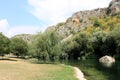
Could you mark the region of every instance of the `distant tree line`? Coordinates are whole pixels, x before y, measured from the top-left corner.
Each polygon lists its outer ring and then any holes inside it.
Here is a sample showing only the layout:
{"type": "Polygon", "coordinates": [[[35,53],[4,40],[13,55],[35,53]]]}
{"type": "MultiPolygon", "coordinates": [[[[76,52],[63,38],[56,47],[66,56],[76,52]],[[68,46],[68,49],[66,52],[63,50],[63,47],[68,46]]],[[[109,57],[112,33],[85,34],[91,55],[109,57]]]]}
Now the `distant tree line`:
{"type": "Polygon", "coordinates": [[[5,36],[1,33],[0,34],[0,56],[3,56],[7,54],[11,54],[10,53],[18,57],[24,57],[28,52],[28,46],[26,42],[20,38],[12,38],[10,39],[5,36]]]}

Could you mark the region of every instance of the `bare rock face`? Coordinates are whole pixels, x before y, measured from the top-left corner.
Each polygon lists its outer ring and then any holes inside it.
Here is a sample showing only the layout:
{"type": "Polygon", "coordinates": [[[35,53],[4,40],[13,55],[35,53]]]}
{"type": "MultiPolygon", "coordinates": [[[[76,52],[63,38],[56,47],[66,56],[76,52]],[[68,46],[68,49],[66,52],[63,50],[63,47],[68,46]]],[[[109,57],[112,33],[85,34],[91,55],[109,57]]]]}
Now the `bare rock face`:
{"type": "Polygon", "coordinates": [[[50,27],[45,30],[47,31],[54,30],[57,34],[61,36],[63,39],[66,38],[72,34],[79,32],[87,27],[92,26],[93,26],[93,19],[97,19],[95,18],[99,19],[103,18],[107,16],[116,14],[120,13],[120,0],[112,0],[109,5],[109,7],[105,8],[101,8],[90,10],[81,11],[74,13],[71,17],[66,20],[66,22],[63,22],[56,25],[50,27]]]}
{"type": "Polygon", "coordinates": [[[108,10],[108,14],[113,15],[120,13],[120,0],[112,0],[109,5],[108,10]]]}
{"type": "Polygon", "coordinates": [[[98,18],[104,18],[106,15],[106,8],[97,8],[99,9],[89,10],[81,11],[74,13],[71,17],[66,20],[66,22],[60,23],[54,26],[47,28],[46,31],[50,31],[51,29],[54,30],[55,30],[55,32],[64,38],[65,38],[74,33],[78,32],[82,30],[86,27],[94,25],[93,24],[93,23],[91,19],[98,18]]]}
{"type": "Polygon", "coordinates": [[[107,56],[103,56],[103,57],[99,59],[99,61],[103,66],[108,67],[113,67],[111,66],[115,63],[115,59],[113,57],[109,56],[105,55],[107,56]]]}
{"type": "Polygon", "coordinates": [[[20,38],[24,40],[25,42],[30,43],[31,43],[34,36],[33,34],[18,34],[20,35],[16,35],[13,37],[11,38],[20,38]]]}

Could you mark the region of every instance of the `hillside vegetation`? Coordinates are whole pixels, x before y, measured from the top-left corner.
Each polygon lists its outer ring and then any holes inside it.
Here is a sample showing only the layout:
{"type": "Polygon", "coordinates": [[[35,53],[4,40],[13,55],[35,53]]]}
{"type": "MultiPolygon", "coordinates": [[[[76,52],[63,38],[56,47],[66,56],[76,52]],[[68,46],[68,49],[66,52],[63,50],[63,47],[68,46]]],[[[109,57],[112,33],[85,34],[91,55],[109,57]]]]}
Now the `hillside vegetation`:
{"type": "Polygon", "coordinates": [[[108,55],[115,56],[119,57],[119,33],[120,29],[119,18],[120,15],[115,15],[117,16],[109,16],[104,18],[98,19],[93,19],[93,26],[88,27],[84,29],[79,32],[74,34],[69,40],[65,41],[63,46],[65,47],[63,48],[66,52],[67,53],[70,55],[71,55],[71,57],[76,59],[76,58],[84,56],[83,57],[90,55],[97,54],[97,56],[102,57],[100,56],[108,55]]]}

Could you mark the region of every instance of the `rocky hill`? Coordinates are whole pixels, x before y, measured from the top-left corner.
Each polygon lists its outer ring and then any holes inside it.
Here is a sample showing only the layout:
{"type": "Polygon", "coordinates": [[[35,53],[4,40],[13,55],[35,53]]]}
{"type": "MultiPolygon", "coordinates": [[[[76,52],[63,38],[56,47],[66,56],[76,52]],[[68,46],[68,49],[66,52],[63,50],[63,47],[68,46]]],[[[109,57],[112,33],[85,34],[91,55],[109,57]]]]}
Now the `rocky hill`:
{"type": "Polygon", "coordinates": [[[21,38],[26,42],[31,43],[33,39],[34,35],[32,34],[19,34],[21,35],[16,35],[13,37],[11,38],[21,38]]]}
{"type": "Polygon", "coordinates": [[[47,31],[53,30],[62,37],[65,38],[72,34],[80,31],[85,28],[93,25],[94,23],[93,19],[100,18],[98,19],[103,18],[107,16],[112,16],[116,14],[120,13],[120,0],[112,0],[107,8],[100,8],[92,10],[81,11],[79,12],[74,13],[71,17],[66,20],[66,22],[64,22],[60,23],[55,26],[48,27],[46,30],[47,31]]]}
{"type": "Polygon", "coordinates": [[[112,0],[110,3],[108,8],[107,9],[108,14],[113,15],[120,13],[120,0],[112,0]]]}
{"type": "Polygon", "coordinates": [[[55,32],[62,36],[62,37],[66,37],[70,35],[71,34],[75,33],[85,28],[86,27],[94,25],[93,24],[93,23],[92,19],[97,18],[102,18],[106,16],[106,7],[105,9],[100,9],[100,8],[93,10],[89,11],[89,10],[77,12],[72,15],[72,17],[68,18],[66,22],[60,23],[58,25],[47,28],[46,32],[47,31],[52,29],[56,31],[55,32]]]}
{"type": "MultiPolygon", "coordinates": [[[[53,31],[57,34],[61,36],[63,39],[64,40],[65,40],[71,37],[72,35],[73,34],[79,32],[84,29],[84,28],[89,27],[94,25],[94,21],[95,19],[99,19],[104,18],[108,16],[113,16],[120,13],[120,0],[112,0],[108,6],[107,8],[100,8],[92,10],[81,11],[79,12],[74,13],[71,17],[66,20],[66,22],[62,22],[57,24],[58,25],[48,27],[45,32],[53,30],[51,31],[53,31]]],[[[28,42],[31,42],[33,37],[33,35],[27,34],[23,34],[21,35],[17,35],[14,37],[19,37],[28,42]]]]}

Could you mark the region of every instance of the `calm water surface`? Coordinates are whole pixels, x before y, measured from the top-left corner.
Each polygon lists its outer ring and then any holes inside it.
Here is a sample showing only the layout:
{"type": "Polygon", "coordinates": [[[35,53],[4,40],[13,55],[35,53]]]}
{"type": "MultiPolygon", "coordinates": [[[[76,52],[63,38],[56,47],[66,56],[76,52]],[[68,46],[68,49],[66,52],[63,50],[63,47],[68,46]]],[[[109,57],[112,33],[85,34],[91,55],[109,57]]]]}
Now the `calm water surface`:
{"type": "Polygon", "coordinates": [[[97,60],[89,59],[88,60],[80,61],[74,61],[76,60],[72,61],[65,61],[62,63],[69,65],[79,67],[84,74],[87,79],[88,80],[120,80],[120,62],[118,61],[115,63],[113,67],[109,68],[103,67],[97,60]]]}

